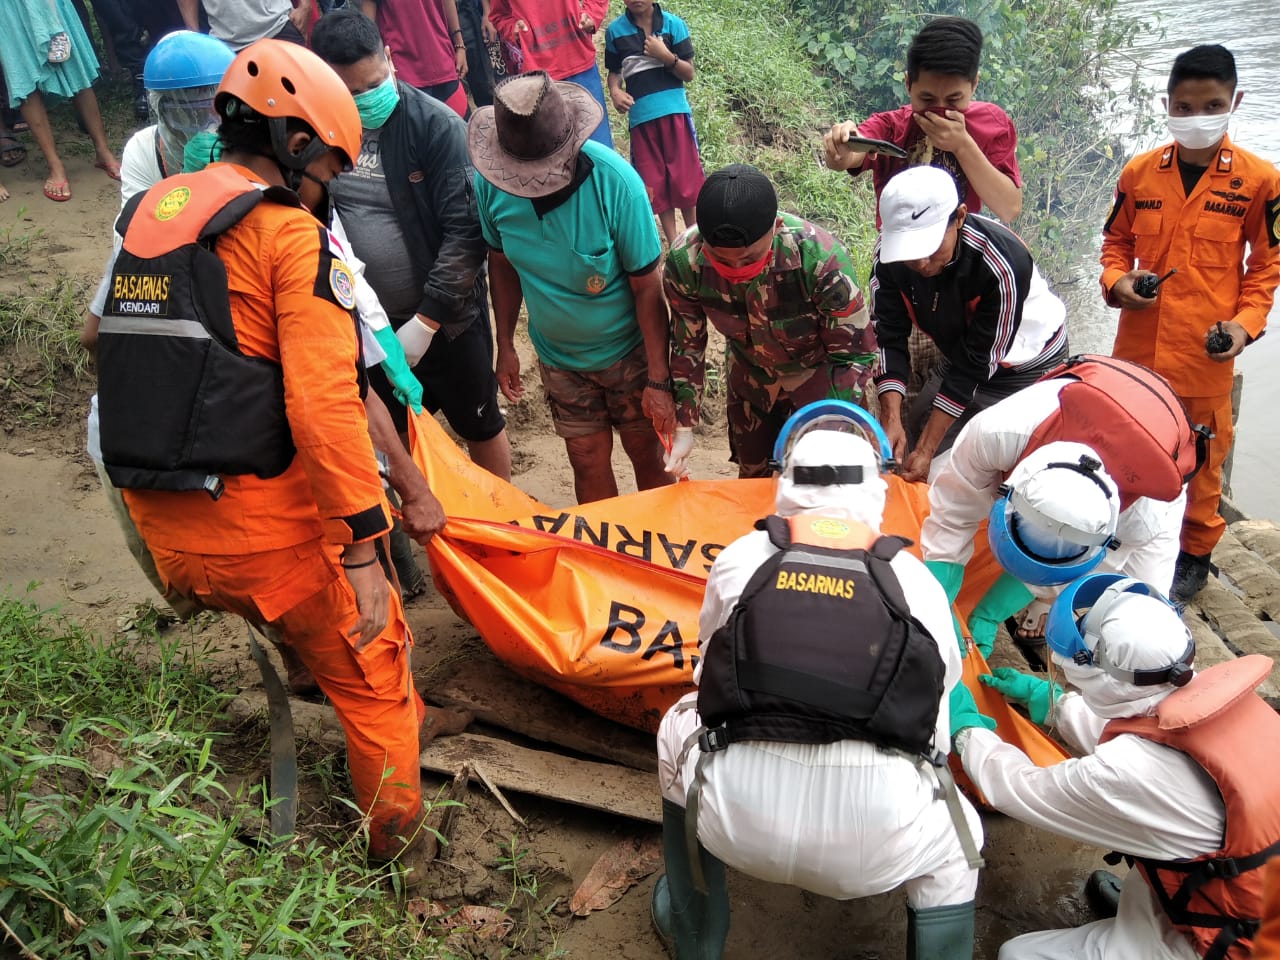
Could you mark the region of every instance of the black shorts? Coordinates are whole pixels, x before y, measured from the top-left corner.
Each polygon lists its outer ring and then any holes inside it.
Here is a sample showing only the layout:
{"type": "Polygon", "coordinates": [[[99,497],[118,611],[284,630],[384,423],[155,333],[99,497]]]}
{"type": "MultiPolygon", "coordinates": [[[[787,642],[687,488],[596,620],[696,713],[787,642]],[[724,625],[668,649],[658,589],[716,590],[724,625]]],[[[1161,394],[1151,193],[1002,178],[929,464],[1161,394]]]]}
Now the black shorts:
{"type": "MultiPolygon", "coordinates": [[[[423,405],[428,413],[443,411],[450,426],[463,440],[482,442],[493,438],[505,428],[505,419],[499,407],[497,379],[493,369],[494,349],[487,309],[453,340],[448,339],[442,329],[437,331],[427,352],[412,371],[423,386],[423,405]]],[[[370,383],[386,405],[399,432],[407,431],[407,414],[405,406],[396,398],[389,383],[379,364],[369,370],[370,383]]],[[[392,320],[392,325],[398,329],[404,321],[392,320]]]]}

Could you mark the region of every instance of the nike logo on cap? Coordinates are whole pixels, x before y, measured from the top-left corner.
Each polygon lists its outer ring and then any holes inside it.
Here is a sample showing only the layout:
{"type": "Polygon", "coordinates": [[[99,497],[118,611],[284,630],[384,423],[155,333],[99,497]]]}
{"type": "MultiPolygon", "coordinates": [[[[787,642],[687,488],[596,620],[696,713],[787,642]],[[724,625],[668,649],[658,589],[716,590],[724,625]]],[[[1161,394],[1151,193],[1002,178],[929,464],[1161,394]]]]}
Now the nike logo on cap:
{"type": "Polygon", "coordinates": [[[932,205],[930,205],[912,213],[911,214],[911,219],[916,220],[925,213],[930,210],[932,205]]]}

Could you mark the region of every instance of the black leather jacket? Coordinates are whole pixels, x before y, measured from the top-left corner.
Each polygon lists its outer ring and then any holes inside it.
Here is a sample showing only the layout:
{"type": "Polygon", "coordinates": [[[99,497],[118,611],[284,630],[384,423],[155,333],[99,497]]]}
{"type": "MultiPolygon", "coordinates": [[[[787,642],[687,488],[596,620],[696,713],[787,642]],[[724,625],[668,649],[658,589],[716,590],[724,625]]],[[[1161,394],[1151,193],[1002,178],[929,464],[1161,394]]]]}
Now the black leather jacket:
{"type": "Polygon", "coordinates": [[[387,185],[409,251],[414,255],[414,275],[423,292],[418,311],[441,323],[446,336],[451,340],[487,311],[486,246],[480,227],[473,185],[473,169],[467,151],[467,126],[448,106],[399,81],[400,101],[383,128],[380,144],[387,185]]]}

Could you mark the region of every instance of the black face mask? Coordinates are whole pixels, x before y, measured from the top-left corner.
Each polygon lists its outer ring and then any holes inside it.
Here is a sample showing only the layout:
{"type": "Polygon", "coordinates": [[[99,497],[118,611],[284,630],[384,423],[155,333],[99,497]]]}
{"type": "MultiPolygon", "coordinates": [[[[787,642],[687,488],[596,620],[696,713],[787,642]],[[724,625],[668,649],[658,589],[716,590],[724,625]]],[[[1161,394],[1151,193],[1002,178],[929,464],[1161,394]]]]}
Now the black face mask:
{"type": "Polygon", "coordinates": [[[314,183],[320,187],[322,192],[322,198],[312,210],[317,219],[328,225],[330,218],[330,212],[332,204],[330,192],[330,183],[319,179],[305,170],[300,172],[298,187],[294,188],[296,193],[301,191],[297,188],[301,186],[300,180],[304,178],[314,183]]]}

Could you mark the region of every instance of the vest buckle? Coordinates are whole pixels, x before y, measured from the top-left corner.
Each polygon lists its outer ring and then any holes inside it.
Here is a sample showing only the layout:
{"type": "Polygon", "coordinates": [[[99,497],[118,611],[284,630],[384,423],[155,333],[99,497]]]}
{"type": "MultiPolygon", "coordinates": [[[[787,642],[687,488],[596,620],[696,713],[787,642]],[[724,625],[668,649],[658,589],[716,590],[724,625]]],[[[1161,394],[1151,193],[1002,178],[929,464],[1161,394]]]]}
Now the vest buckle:
{"type": "Polygon", "coordinates": [[[728,731],[726,725],[722,724],[717,727],[703,730],[698,739],[699,748],[705,753],[717,752],[726,749],[730,742],[728,731]]]}

